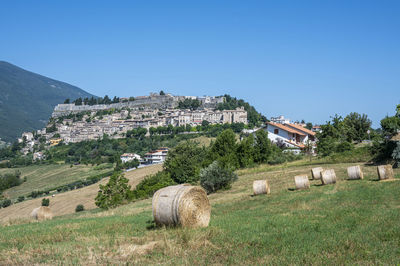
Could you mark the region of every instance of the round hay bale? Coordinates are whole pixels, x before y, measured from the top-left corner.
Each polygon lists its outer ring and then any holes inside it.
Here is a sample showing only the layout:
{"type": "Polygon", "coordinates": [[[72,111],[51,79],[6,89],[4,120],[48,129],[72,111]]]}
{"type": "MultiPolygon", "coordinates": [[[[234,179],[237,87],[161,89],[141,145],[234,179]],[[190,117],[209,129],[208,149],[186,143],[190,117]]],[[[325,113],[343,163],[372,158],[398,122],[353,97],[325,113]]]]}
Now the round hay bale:
{"type": "Polygon", "coordinates": [[[352,180],[359,179],[363,179],[363,173],[360,166],[358,165],[356,166],[352,166],[347,168],[348,178],[348,179],[352,180]]]}
{"type": "Polygon", "coordinates": [[[295,181],[296,189],[309,189],[310,187],[310,183],[307,175],[298,175],[300,176],[295,176],[295,181]]]}
{"type": "Polygon", "coordinates": [[[198,186],[193,186],[185,184],[183,185],[178,185],[166,187],[159,190],[155,193],[152,199],[152,203],[153,215],[156,225],[175,226],[180,225],[184,227],[207,227],[210,221],[211,207],[205,190],[198,186]]]}
{"type": "Polygon", "coordinates": [[[270,188],[269,184],[267,180],[257,180],[253,182],[253,189],[254,195],[266,194],[270,194],[270,188]]]}
{"type": "Polygon", "coordinates": [[[311,172],[312,174],[312,179],[317,180],[317,179],[321,179],[321,173],[324,169],[322,167],[318,167],[316,168],[312,168],[311,172]]]}
{"type": "Polygon", "coordinates": [[[394,179],[394,175],[392,167],[393,166],[389,164],[387,165],[381,165],[377,167],[377,169],[379,180],[392,179],[394,179]]]}
{"type": "Polygon", "coordinates": [[[332,184],[336,183],[336,175],[334,170],[333,169],[329,169],[321,172],[321,177],[322,183],[323,185],[332,184]]]}
{"type": "Polygon", "coordinates": [[[42,207],[35,208],[31,213],[31,217],[35,219],[40,221],[43,220],[49,220],[53,218],[53,215],[49,207],[45,206],[40,206],[42,207]]]}

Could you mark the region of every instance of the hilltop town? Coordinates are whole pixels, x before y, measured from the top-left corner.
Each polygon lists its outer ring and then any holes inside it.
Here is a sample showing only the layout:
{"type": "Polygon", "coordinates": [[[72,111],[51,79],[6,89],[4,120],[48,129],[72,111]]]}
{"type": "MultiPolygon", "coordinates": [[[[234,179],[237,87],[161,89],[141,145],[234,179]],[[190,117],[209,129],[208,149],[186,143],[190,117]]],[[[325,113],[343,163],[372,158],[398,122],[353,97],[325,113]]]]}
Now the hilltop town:
{"type": "Polygon", "coordinates": [[[217,105],[224,102],[224,97],[206,96],[202,97],[190,96],[174,96],[170,94],[157,94],[153,93],[148,96],[142,96],[118,99],[119,103],[101,104],[69,103],[59,104],[55,107],[51,117],[46,127],[35,132],[24,132],[18,141],[27,143],[23,149],[23,153],[26,154],[33,151],[35,145],[43,144],[53,146],[62,142],[66,144],[71,143],[75,143],[87,140],[92,140],[101,139],[105,134],[111,138],[123,138],[129,130],[143,128],[147,130],[147,134],[151,133],[152,129],[160,127],[194,127],[205,123],[210,124],[225,124],[240,123],[247,124],[247,111],[242,107],[231,110],[217,110],[217,105]]]}

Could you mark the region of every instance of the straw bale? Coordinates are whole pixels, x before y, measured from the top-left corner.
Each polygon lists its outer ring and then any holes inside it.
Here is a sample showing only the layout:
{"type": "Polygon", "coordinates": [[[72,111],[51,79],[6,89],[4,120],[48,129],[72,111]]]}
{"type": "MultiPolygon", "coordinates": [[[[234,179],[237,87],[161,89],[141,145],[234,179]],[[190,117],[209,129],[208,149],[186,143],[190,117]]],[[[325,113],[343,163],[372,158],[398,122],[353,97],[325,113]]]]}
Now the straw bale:
{"type": "Polygon", "coordinates": [[[266,194],[270,194],[270,188],[269,184],[267,180],[257,180],[253,182],[253,187],[254,195],[266,194]]]}
{"type": "Polygon", "coordinates": [[[159,190],[155,193],[152,199],[153,216],[157,225],[173,226],[194,227],[207,227],[210,221],[211,207],[205,190],[198,186],[193,186],[186,184],[178,185],[166,187],[159,190]]]}
{"type": "Polygon", "coordinates": [[[312,168],[311,172],[312,174],[312,179],[317,180],[317,179],[321,179],[321,173],[324,169],[322,167],[318,167],[316,168],[312,168]]]}
{"type": "Polygon", "coordinates": [[[295,181],[296,189],[309,189],[310,187],[310,183],[307,175],[298,175],[300,176],[295,176],[295,181]]]}
{"type": "Polygon", "coordinates": [[[332,169],[328,169],[321,172],[321,177],[322,183],[323,185],[332,184],[336,183],[336,175],[334,170],[332,169]]]}
{"type": "Polygon", "coordinates": [[[381,165],[377,167],[377,169],[379,180],[392,179],[394,179],[394,175],[392,167],[389,163],[388,165],[381,165]]]}
{"type": "Polygon", "coordinates": [[[352,180],[359,179],[363,179],[363,173],[360,166],[358,165],[356,166],[351,166],[347,168],[348,178],[348,179],[352,180]]]}

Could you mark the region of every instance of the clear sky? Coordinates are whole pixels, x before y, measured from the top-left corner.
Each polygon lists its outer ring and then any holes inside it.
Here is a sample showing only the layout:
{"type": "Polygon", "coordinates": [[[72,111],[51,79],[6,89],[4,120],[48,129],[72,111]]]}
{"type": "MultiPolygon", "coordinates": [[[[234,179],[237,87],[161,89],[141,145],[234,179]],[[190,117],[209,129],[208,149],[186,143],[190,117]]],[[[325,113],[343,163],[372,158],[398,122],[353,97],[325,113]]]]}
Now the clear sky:
{"type": "Polygon", "coordinates": [[[72,1],[34,1],[2,0],[0,7],[0,59],[49,77],[70,83],[99,96],[131,96],[144,95],[161,90],[177,95],[221,95],[227,93],[250,102],[268,118],[282,114],[294,120],[304,119],[316,123],[323,123],[336,113],[345,115],[352,111],[368,114],[376,127],[386,114],[393,115],[396,105],[400,103],[400,1],[375,0],[313,1],[216,1],[72,1]]]}

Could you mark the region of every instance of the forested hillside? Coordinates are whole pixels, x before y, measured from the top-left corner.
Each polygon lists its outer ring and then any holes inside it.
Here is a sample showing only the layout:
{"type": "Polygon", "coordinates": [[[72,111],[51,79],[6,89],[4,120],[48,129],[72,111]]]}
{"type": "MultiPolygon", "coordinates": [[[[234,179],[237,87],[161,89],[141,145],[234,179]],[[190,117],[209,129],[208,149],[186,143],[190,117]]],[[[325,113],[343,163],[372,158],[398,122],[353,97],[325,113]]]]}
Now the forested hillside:
{"type": "Polygon", "coordinates": [[[66,83],[55,80],[30,72],[4,61],[0,61],[0,138],[5,141],[11,142],[24,131],[31,131],[36,129],[43,128],[51,114],[55,105],[62,102],[67,98],[91,97],[92,95],[79,88],[66,83]]]}

